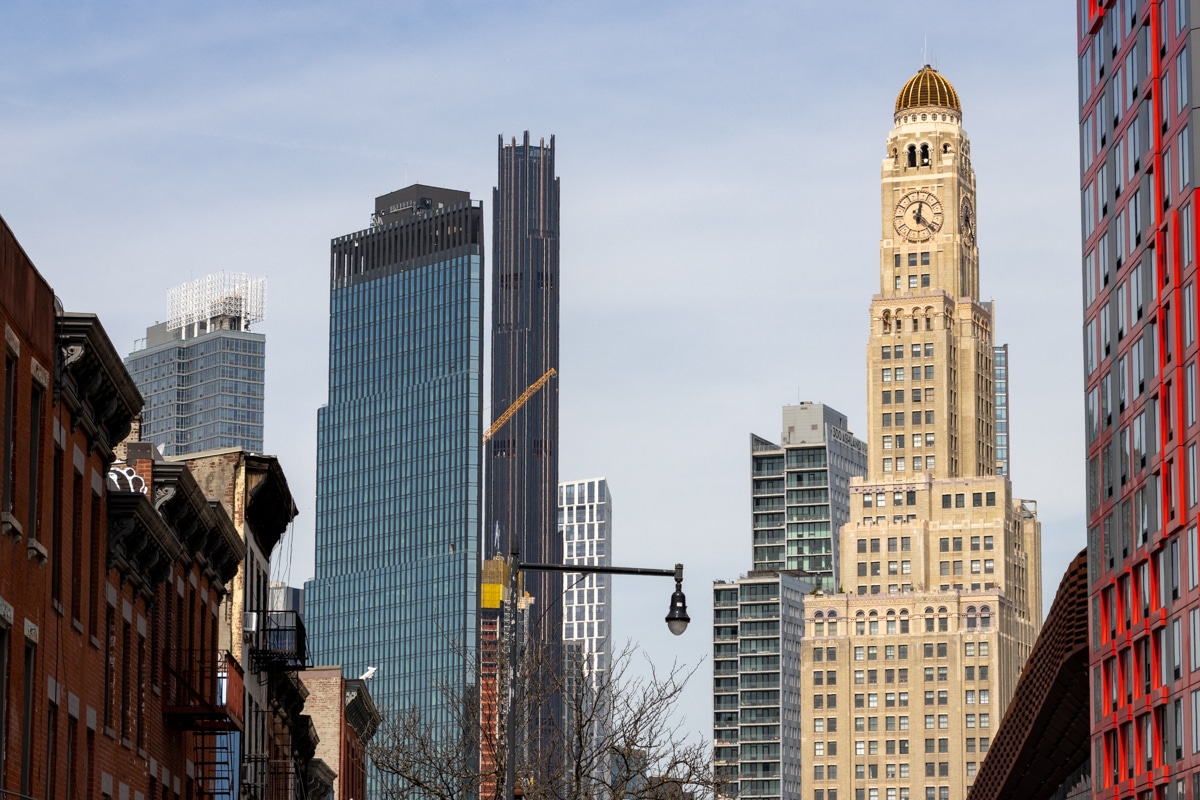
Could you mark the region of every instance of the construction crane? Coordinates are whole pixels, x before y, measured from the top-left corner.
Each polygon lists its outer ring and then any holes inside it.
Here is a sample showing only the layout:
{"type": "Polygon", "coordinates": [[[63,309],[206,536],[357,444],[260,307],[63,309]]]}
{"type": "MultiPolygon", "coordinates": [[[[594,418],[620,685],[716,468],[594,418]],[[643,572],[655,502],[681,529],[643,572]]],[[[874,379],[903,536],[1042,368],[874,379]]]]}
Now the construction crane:
{"type": "Polygon", "coordinates": [[[482,443],[486,444],[512,417],[516,412],[556,374],[556,370],[552,368],[526,389],[506,411],[497,418],[483,435],[482,443]]]}

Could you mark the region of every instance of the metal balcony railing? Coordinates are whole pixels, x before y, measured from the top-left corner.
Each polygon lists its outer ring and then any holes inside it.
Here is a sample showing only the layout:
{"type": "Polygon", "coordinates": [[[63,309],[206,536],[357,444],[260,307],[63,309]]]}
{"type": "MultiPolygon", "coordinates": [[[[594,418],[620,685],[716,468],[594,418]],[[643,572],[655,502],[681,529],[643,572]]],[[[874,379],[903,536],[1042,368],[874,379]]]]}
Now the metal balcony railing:
{"type": "Polygon", "coordinates": [[[187,650],[168,660],[164,671],[163,702],[164,716],[186,730],[242,730],[244,723],[244,676],[242,668],[235,658],[227,651],[205,650],[187,650]]]}
{"type": "Polygon", "coordinates": [[[257,632],[249,636],[251,663],[256,672],[264,669],[297,670],[306,668],[308,664],[306,633],[302,617],[296,611],[253,611],[257,616],[257,632]]]}

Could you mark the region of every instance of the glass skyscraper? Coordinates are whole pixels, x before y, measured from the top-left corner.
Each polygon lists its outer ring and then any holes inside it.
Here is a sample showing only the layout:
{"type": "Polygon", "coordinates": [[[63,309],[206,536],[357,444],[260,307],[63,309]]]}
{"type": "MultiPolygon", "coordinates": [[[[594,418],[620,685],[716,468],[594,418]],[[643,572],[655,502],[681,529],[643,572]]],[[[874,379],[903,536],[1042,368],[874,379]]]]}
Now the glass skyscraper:
{"type": "Polygon", "coordinates": [[[318,411],[316,575],[305,587],[313,663],[341,665],[352,677],[376,666],[372,692],[383,713],[418,707],[431,729],[448,728],[455,716],[450,695],[475,692],[481,488],[480,475],[483,309],[482,205],[463,192],[416,185],[378,198],[370,228],[332,240],[328,403],[318,411]]]}
{"type": "Polygon", "coordinates": [[[143,347],[125,358],[126,366],[146,401],[142,416],[141,439],[159,445],[166,456],[179,456],[232,446],[261,454],[263,447],[265,353],[265,335],[250,332],[250,325],[264,319],[265,278],[219,272],[169,290],[169,319],[148,328],[143,347]]]}

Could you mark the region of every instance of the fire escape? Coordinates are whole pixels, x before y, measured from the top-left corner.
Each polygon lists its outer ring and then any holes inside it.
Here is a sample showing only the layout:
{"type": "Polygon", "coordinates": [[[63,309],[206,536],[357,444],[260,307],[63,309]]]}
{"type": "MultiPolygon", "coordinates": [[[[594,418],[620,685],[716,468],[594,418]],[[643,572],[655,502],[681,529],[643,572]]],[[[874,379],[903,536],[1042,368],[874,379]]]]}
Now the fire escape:
{"type": "Polygon", "coordinates": [[[244,729],[244,677],[242,668],[230,654],[224,651],[184,651],[176,662],[168,664],[165,671],[164,702],[164,717],[179,729],[190,732],[193,747],[197,796],[205,800],[232,800],[237,796],[235,748],[238,734],[244,729]]]}
{"type": "Polygon", "coordinates": [[[249,637],[248,656],[250,669],[267,688],[270,709],[267,713],[268,740],[266,752],[247,756],[246,787],[248,793],[263,800],[302,800],[306,796],[304,768],[315,750],[316,737],[310,718],[302,713],[307,692],[295,672],[308,666],[306,633],[302,618],[296,611],[252,611],[254,631],[249,637]]]}

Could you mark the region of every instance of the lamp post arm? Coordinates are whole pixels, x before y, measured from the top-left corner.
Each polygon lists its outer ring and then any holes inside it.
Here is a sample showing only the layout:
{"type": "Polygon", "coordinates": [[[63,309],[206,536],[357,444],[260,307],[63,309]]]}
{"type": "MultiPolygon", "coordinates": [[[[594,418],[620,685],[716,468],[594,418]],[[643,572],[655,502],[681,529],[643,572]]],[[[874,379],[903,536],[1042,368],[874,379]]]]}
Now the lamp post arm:
{"type": "Polygon", "coordinates": [[[581,565],[542,564],[517,563],[517,570],[572,573],[602,574],[639,575],[674,577],[682,580],[682,565],[677,565],[675,569],[660,569],[581,565]]]}

